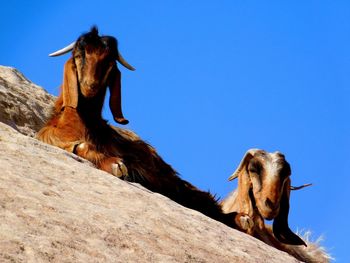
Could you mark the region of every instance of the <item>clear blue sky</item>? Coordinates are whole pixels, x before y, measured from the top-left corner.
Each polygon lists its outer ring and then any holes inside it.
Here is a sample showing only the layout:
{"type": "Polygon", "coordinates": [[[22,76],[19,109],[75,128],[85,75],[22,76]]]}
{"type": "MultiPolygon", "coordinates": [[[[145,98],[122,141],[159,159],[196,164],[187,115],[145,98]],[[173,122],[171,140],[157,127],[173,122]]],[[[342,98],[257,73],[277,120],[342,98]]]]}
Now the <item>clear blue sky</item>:
{"type": "MultiPolygon", "coordinates": [[[[135,131],[155,147],[164,158],[169,163],[187,180],[204,190],[209,190],[223,198],[237,185],[227,182],[228,176],[234,171],[247,149],[254,148],[283,152],[292,166],[292,181],[294,185],[312,182],[313,187],[292,193],[291,201],[290,224],[293,229],[312,230],[314,238],[324,234],[324,244],[339,262],[350,262],[348,247],[350,178],[348,168],[350,161],[350,127],[349,123],[350,75],[350,1],[344,1],[161,1],[33,1],[6,1],[1,4],[0,29],[1,35],[0,50],[0,64],[18,68],[31,80],[56,95],[62,79],[63,63],[70,57],[48,58],[47,54],[70,43],[96,23],[101,33],[116,36],[119,40],[121,53],[137,70],[131,73],[123,69],[123,107],[125,115],[130,121],[129,128],[135,131]]],[[[104,117],[110,118],[109,108],[105,106],[104,117]]]]}

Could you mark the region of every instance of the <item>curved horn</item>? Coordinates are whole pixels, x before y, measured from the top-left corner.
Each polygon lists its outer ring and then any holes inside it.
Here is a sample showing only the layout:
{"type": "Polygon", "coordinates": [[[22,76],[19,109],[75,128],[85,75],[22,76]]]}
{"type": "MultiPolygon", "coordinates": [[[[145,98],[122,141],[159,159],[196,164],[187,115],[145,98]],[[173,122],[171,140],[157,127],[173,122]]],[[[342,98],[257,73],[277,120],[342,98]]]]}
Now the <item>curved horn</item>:
{"type": "Polygon", "coordinates": [[[75,40],[74,42],[63,48],[57,51],[50,54],[48,55],[51,57],[59,56],[67,53],[73,50],[76,43],[75,40]]]}
{"type": "Polygon", "coordinates": [[[231,181],[237,178],[240,173],[244,168],[246,163],[252,158],[257,151],[262,151],[258,149],[251,149],[249,150],[248,150],[243,158],[240,163],[238,167],[234,173],[227,179],[230,181],[231,181]]]}
{"type": "Polygon", "coordinates": [[[292,186],[291,185],[290,190],[300,190],[301,189],[312,185],[312,183],[308,183],[310,184],[305,184],[300,186],[294,187],[296,186],[292,186]]]}
{"type": "Polygon", "coordinates": [[[120,63],[126,68],[132,71],[133,71],[136,69],[130,65],[122,56],[118,50],[118,54],[117,61],[120,63]]]}

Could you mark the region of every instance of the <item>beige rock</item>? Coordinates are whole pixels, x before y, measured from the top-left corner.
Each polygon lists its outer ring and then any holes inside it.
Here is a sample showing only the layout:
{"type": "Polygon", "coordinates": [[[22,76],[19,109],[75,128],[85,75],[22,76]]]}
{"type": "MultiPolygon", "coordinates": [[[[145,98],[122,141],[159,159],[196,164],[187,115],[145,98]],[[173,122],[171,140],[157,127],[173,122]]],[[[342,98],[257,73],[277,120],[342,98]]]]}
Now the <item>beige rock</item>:
{"type": "Polygon", "coordinates": [[[19,133],[15,129],[32,136],[47,116],[46,108],[52,103],[52,97],[26,79],[14,69],[0,68],[1,93],[0,104],[3,108],[0,119],[0,144],[0,262],[232,262],[299,262],[285,253],[275,249],[252,237],[232,229],[197,212],[186,208],[161,195],[151,192],[137,184],[128,183],[94,168],[90,163],[60,149],[46,144],[19,133]],[[22,86],[24,90],[31,86],[32,91],[21,91],[22,86]],[[10,124],[14,129],[4,123],[10,124]]]}
{"type": "Polygon", "coordinates": [[[13,68],[0,66],[0,120],[5,123],[24,134],[34,137],[35,133],[42,127],[50,114],[55,97],[46,92],[45,90],[26,79],[20,72],[13,68]]]}
{"type": "Polygon", "coordinates": [[[185,208],[163,196],[151,192],[136,184],[130,184],[94,168],[87,162],[58,148],[44,144],[34,139],[20,134],[7,125],[0,123],[0,171],[0,262],[299,262],[287,254],[277,250],[245,234],[239,232],[211,219],[196,211],[185,208]]]}

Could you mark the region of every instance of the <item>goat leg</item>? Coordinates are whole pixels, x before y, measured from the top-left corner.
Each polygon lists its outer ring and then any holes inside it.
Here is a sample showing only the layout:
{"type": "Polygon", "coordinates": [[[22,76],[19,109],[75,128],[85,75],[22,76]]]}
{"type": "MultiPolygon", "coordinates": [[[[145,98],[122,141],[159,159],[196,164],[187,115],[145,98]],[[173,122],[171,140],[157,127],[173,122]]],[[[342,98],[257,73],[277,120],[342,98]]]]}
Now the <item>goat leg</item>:
{"type": "Polygon", "coordinates": [[[251,233],[249,232],[253,231],[254,225],[254,223],[250,216],[244,213],[232,212],[227,214],[222,214],[225,216],[225,220],[223,220],[224,223],[229,226],[241,231],[245,233],[251,233]]]}
{"type": "Polygon", "coordinates": [[[128,175],[128,171],[127,168],[120,157],[111,157],[107,156],[104,154],[97,151],[96,147],[92,144],[88,142],[83,142],[76,146],[74,153],[81,157],[90,161],[95,164],[98,168],[112,174],[113,175],[120,178],[123,178],[128,175]]]}

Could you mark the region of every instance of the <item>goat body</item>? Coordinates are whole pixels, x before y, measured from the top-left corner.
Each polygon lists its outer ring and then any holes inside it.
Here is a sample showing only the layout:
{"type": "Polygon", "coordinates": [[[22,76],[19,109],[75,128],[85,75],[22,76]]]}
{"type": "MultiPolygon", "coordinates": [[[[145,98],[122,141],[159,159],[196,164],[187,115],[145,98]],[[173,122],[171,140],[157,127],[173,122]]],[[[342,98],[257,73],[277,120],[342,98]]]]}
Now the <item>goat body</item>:
{"type": "Polygon", "coordinates": [[[246,153],[237,169],[229,179],[233,179],[238,178],[238,188],[234,191],[225,199],[221,202],[222,208],[225,213],[230,213],[234,212],[247,214],[253,222],[247,230],[247,233],[280,250],[284,251],[305,262],[328,262],[329,256],[315,244],[310,243],[307,245],[299,236],[295,234],[289,229],[288,222],[290,191],[292,189],[299,189],[302,187],[291,187],[291,178],[290,180],[291,169],[289,164],[285,159],[284,155],[278,152],[272,153],[257,149],[251,149],[246,153]],[[265,225],[265,220],[273,220],[273,226],[265,225]]]}
{"type": "Polygon", "coordinates": [[[115,100],[118,96],[118,89],[120,92],[120,73],[114,60],[119,51],[113,51],[110,44],[111,40],[106,37],[100,37],[95,27],[90,32],[81,36],[74,44],[73,57],[66,62],[64,69],[64,78],[61,92],[56,102],[52,117],[38,133],[37,138],[45,142],[59,147],[76,154],[92,162],[98,168],[131,182],[136,182],[155,192],[160,193],[187,207],[197,210],[214,219],[236,228],[240,228],[241,214],[233,213],[226,214],[222,212],[221,207],[210,193],[201,191],[189,183],[181,179],[173,168],[169,165],[157,154],[156,150],[130,131],[110,126],[101,116],[101,112],[107,87],[111,87],[111,94],[110,107],[114,117],[122,117],[120,107],[115,105],[115,100]]]}

